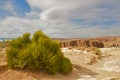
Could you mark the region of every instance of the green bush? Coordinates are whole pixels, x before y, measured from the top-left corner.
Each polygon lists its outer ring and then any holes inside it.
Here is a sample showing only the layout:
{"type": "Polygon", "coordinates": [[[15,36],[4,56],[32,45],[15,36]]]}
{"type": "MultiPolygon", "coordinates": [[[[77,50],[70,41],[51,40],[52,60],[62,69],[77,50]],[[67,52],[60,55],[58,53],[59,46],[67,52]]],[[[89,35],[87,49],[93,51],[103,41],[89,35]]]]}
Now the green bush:
{"type": "Polygon", "coordinates": [[[94,48],[96,55],[99,55],[101,52],[99,48],[94,48]]]}
{"type": "Polygon", "coordinates": [[[73,67],[72,69],[72,64],[71,64],[69,59],[65,58],[64,57],[61,61],[61,66],[60,71],[62,74],[66,74],[70,72],[71,70],[72,72],[73,67]]]}
{"type": "Polygon", "coordinates": [[[95,49],[95,54],[96,54],[98,59],[101,59],[102,58],[102,54],[99,48],[95,48],[94,51],[95,49]]]}
{"type": "Polygon", "coordinates": [[[65,58],[62,53],[60,49],[59,43],[56,41],[51,40],[50,38],[42,33],[42,31],[36,31],[31,39],[30,38],[30,34],[28,33],[24,34],[23,36],[13,40],[10,42],[10,46],[8,50],[7,51],[7,59],[8,65],[10,68],[21,69],[30,69],[35,70],[35,69],[39,70],[37,69],[42,69],[46,71],[46,72],[50,74],[54,74],[58,72],[63,73],[61,74],[66,74],[72,71],[72,65],[69,59],[65,58]]]}

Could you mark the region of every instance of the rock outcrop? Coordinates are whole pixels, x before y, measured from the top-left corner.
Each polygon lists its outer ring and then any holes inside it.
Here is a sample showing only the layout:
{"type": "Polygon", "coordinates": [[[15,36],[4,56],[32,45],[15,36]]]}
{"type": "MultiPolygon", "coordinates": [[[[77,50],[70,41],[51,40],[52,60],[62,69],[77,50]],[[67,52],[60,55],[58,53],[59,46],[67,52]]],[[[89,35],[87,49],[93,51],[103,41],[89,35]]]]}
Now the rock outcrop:
{"type": "Polygon", "coordinates": [[[107,47],[120,47],[120,36],[115,36],[111,37],[106,37],[92,38],[69,38],[65,39],[67,38],[63,38],[57,39],[57,38],[54,40],[59,40],[60,41],[60,45],[62,48],[67,47],[96,47],[100,48],[107,47]]]}
{"type": "Polygon", "coordinates": [[[103,48],[104,46],[105,45],[101,42],[94,41],[86,40],[74,40],[72,41],[62,41],[61,40],[60,45],[62,48],[67,47],[94,47],[103,48]]]}

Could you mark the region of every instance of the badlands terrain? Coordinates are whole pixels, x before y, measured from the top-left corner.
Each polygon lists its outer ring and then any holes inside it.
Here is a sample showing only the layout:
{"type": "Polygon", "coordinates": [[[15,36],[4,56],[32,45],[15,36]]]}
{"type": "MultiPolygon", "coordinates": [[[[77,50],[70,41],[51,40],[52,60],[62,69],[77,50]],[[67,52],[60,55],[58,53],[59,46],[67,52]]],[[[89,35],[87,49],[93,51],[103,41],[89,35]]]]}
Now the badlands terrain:
{"type": "MultiPolygon", "coordinates": [[[[120,48],[118,44],[119,44],[119,40],[118,38],[113,40],[106,40],[106,38],[102,39],[100,42],[98,38],[97,39],[97,40],[95,44],[103,43],[104,47],[100,48],[99,49],[101,54],[100,57],[97,56],[92,48],[89,48],[87,45],[87,48],[85,48],[86,46],[83,39],[83,47],[80,46],[80,44],[75,46],[76,45],[71,45],[71,43],[69,44],[69,41],[74,41],[74,44],[76,44],[75,41],[77,39],[67,40],[62,40],[62,42],[65,42],[61,48],[61,50],[65,56],[69,58],[71,61],[74,67],[72,72],[66,75],[57,74],[53,75],[49,75],[43,72],[44,71],[39,71],[21,70],[12,70],[8,68],[7,69],[6,63],[5,52],[5,48],[3,48],[0,52],[0,80],[120,80],[120,48]],[[67,41],[67,43],[68,45],[66,45],[66,41],[67,41]],[[110,47],[107,47],[108,46],[110,47]]],[[[89,42],[94,42],[95,42],[95,40],[91,40],[91,38],[89,42]]],[[[91,43],[89,44],[92,45],[91,43]]]]}

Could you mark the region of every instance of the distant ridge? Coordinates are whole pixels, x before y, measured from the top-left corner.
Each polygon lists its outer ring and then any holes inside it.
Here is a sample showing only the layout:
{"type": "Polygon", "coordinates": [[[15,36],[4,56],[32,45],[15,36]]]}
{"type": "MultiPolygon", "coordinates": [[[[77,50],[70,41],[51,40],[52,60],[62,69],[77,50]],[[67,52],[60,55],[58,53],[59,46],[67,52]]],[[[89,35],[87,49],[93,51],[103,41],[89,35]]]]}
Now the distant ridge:
{"type": "Polygon", "coordinates": [[[104,47],[116,47],[116,46],[118,47],[118,46],[120,46],[120,36],[103,36],[103,37],[95,37],[95,38],[52,38],[53,40],[57,40],[60,41],[60,43],[63,43],[63,46],[65,44],[65,47],[68,43],[72,43],[73,44],[74,43],[75,44],[76,43],[78,45],[86,43],[86,41],[89,41],[89,42],[97,42],[97,43],[103,43],[104,44],[104,47]],[[82,41],[83,43],[80,43],[80,44],[76,42],[81,42],[82,41]],[[72,42],[74,42],[72,43],[72,42]]]}
{"type": "Polygon", "coordinates": [[[75,40],[88,39],[103,39],[116,38],[120,38],[120,36],[100,36],[102,37],[98,37],[86,38],[51,38],[54,40],[75,40]]]}

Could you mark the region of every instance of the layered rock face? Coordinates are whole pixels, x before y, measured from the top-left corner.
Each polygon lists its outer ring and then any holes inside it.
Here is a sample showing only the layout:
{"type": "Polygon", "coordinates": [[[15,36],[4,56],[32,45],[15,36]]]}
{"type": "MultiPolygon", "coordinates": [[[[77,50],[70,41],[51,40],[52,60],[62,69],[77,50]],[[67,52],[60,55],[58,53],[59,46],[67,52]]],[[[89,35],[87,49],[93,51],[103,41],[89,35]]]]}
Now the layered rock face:
{"type": "Polygon", "coordinates": [[[74,40],[72,41],[62,41],[61,40],[60,45],[62,48],[67,47],[94,47],[103,48],[104,46],[105,45],[101,42],[94,41],[86,40],[74,40]]]}
{"type": "Polygon", "coordinates": [[[113,37],[106,37],[92,38],[72,38],[64,39],[66,38],[57,39],[57,38],[55,39],[60,41],[60,45],[62,48],[67,47],[96,47],[100,48],[107,47],[120,47],[120,36],[115,36],[113,37]]]}

